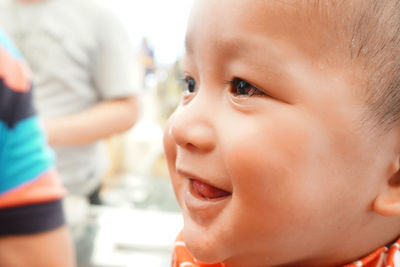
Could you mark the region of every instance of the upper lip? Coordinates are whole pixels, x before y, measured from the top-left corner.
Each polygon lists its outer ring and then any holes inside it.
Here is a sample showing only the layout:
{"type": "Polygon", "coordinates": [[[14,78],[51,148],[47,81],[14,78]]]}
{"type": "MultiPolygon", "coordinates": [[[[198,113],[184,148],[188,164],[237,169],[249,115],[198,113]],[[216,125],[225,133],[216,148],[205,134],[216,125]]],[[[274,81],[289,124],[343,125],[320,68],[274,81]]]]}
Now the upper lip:
{"type": "Polygon", "coordinates": [[[198,176],[190,172],[180,168],[176,168],[177,173],[182,176],[186,178],[192,179],[193,180],[197,180],[203,183],[205,183],[212,186],[225,191],[229,193],[232,193],[232,191],[221,186],[214,184],[213,183],[198,176]]]}

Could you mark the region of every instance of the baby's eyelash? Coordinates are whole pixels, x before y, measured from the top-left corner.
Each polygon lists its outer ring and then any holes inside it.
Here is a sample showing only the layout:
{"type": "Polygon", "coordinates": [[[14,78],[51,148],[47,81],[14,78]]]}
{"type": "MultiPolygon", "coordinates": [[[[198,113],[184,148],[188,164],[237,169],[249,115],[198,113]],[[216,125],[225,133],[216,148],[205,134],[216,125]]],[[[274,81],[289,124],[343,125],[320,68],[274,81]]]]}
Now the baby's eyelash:
{"type": "MultiPolygon", "coordinates": [[[[235,78],[229,81],[225,81],[224,83],[229,85],[229,87],[230,93],[238,97],[245,97],[264,96],[268,96],[270,95],[266,93],[250,83],[240,78],[235,78]]],[[[185,77],[180,78],[181,83],[184,88],[184,91],[189,94],[193,93],[197,90],[197,85],[195,79],[188,75],[183,76],[185,77]]]]}
{"type": "Polygon", "coordinates": [[[187,82],[188,76],[182,76],[178,78],[177,77],[177,81],[182,85],[185,85],[187,82]]]}
{"type": "Polygon", "coordinates": [[[255,86],[248,82],[240,78],[233,78],[235,79],[229,81],[225,81],[226,84],[230,85],[230,87],[231,93],[237,96],[245,96],[249,97],[254,96],[267,96],[269,95],[259,89],[255,86]]]}
{"type": "Polygon", "coordinates": [[[189,93],[193,93],[195,91],[196,87],[196,81],[191,76],[187,75],[184,75],[186,76],[180,78],[179,80],[182,85],[182,86],[184,89],[184,91],[187,91],[189,93]]]}

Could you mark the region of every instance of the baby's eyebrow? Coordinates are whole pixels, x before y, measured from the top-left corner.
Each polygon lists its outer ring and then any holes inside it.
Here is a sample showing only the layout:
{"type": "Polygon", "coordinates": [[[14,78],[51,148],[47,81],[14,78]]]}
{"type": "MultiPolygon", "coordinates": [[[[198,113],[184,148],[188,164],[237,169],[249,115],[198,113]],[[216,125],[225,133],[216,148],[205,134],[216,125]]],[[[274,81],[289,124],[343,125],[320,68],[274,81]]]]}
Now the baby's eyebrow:
{"type": "Polygon", "coordinates": [[[193,54],[193,48],[191,40],[192,39],[188,33],[185,38],[185,47],[186,53],[193,54]]]}
{"type": "MultiPolygon", "coordinates": [[[[239,54],[242,50],[246,50],[247,46],[247,43],[242,41],[239,36],[231,35],[229,36],[219,36],[210,41],[214,47],[218,50],[234,55],[235,55],[239,54]]],[[[193,44],[197,41],[193,39],[197,38],[196,37],[191,35],[192,34],[188,33],[185,38],[185,50],[187,54],[193,54],[195,51],[193,44]]]]}

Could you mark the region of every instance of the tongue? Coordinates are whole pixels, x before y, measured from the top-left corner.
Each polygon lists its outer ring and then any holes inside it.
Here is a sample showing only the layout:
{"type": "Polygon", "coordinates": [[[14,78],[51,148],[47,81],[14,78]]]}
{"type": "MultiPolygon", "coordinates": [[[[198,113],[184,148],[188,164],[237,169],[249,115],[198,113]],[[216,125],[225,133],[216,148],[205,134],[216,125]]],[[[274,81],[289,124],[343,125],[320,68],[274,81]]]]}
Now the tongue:
{"type": "Polygon", "coordinates": [[[195,190],[204,197],[208,199],[210,199],[222,197],[230,195],[230,193],[221,189],[215,187],[205,183],[201,182],[197,180],[193,180],[192,183],[195,190]]]}

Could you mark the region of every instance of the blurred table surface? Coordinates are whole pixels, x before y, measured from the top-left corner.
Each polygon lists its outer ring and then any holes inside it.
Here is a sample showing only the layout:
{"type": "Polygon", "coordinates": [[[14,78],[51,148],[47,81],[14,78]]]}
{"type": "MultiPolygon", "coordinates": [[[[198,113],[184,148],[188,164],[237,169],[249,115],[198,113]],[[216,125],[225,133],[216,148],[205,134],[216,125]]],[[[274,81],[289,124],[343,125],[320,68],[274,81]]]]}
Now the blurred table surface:
{"type": "Polygon", "coordinates": [[[90,205],[87,209],[86,214],[82,222],[74,226],[70,226],[76,247],[78,267],[166,267],[170,266],[171,256],[174,241],[177,235],[182,228],[183,224],[182,218],[180,213],[167,211],[136,209],[131,207],[118,207],[96,206],[90,205]]]}

